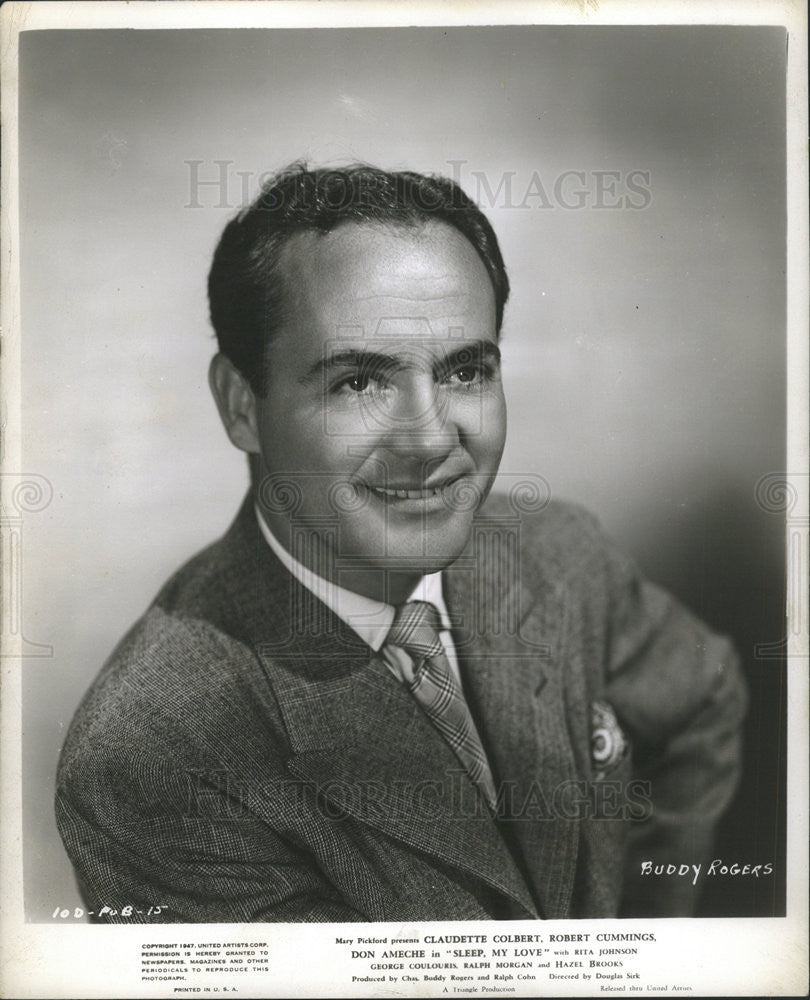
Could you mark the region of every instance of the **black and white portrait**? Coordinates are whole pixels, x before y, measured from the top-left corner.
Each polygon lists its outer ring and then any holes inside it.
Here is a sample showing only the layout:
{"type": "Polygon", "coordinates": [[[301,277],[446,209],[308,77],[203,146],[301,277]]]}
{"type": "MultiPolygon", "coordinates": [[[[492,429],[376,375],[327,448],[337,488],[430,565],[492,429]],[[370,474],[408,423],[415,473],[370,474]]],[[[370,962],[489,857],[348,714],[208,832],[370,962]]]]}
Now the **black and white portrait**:
{"type": "Polygon", "coordinates": [[[18,35],[19,463],[4,467],[4,639],[19,661],[22,906],[26,923],[79,926],[357,924],[537,930],[547,922],[611,920],[619,930],[648,918],[773,918],[786,916],[787,663],[785,526],[802,501],[787,471],[787,29],[779,25],[464,24],[296,26],[29,30],[18,35]]]}

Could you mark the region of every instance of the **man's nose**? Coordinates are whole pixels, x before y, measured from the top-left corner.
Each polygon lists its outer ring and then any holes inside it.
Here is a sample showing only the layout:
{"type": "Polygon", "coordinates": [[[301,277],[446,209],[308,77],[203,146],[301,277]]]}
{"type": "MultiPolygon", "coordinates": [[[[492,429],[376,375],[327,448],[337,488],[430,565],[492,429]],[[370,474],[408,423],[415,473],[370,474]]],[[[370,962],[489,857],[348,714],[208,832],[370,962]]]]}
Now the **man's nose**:
{"type": "Polygon", "coordinates": [[[396,397],[386,415],[385,446],[398,454],[426,458],[442,456],[452,450],[458,444],[458,430],[452,418],[449,403],[431,377],[412,378],[397,392],[396,397]]]}

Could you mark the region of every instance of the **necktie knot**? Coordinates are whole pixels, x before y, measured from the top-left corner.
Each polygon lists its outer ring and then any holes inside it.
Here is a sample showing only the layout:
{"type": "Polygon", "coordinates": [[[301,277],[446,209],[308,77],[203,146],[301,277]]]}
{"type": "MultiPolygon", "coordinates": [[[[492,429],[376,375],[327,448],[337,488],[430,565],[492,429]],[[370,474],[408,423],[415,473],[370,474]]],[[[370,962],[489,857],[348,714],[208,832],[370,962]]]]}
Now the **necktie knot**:
{"type": "Polygon", "coordinates": [[[421,601],[411,601],[402,605],[397,609],[393,623],[387,637],[387,643],[403,648],[419,662],[442,654],[444,650],[438,631],[441,623],[438,610],[432,603],[421,601]]]}

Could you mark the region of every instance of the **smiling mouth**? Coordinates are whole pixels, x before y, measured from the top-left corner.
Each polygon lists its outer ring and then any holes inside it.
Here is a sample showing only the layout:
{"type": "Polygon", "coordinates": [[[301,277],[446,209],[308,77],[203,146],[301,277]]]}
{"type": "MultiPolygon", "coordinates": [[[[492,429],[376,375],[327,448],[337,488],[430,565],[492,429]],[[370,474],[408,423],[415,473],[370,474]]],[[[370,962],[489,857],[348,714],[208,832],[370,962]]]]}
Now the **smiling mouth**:
{"type": "Polygon", "coordinates": [[[442,491],[450,483],[445,483],[440,486],[429,489],[398,489],[369,486],[370,491],[387,499],[416,500],[425,500],[440,495],[442,491]]]}

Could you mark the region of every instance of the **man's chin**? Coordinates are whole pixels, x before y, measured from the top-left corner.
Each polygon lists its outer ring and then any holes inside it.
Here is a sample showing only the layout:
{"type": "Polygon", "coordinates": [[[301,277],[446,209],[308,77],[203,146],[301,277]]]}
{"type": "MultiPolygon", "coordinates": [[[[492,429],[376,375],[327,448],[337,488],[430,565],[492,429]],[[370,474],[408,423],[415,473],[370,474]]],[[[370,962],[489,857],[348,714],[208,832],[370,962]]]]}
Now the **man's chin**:
{"type": "Polygon", "coordinates": [[[345,548],[342,555],[355,566],[400,573],[412,573],[420,575],[441,571],[456,561],[466,548],[471,532],[471,518],[467,517],[457,518],[440,529],[417,532],[402,532],[389,529],[383,537],[378,537],[376,545],[372,544],[373,532],[358,540],[359,544],[355,549],[356,556],[351,557],[345,548]]]}

